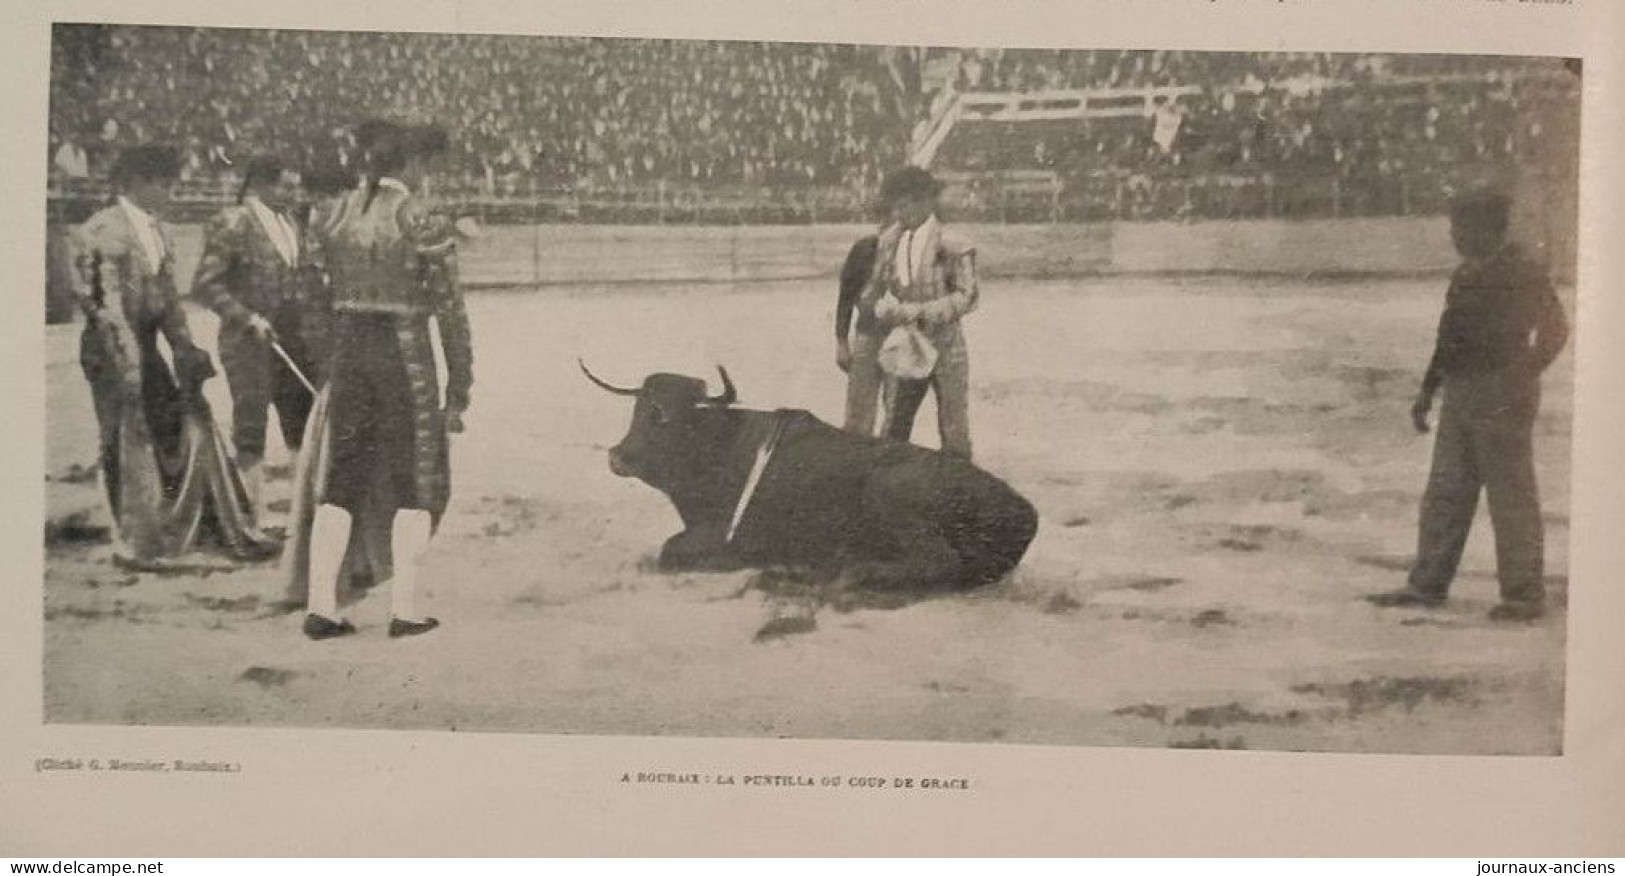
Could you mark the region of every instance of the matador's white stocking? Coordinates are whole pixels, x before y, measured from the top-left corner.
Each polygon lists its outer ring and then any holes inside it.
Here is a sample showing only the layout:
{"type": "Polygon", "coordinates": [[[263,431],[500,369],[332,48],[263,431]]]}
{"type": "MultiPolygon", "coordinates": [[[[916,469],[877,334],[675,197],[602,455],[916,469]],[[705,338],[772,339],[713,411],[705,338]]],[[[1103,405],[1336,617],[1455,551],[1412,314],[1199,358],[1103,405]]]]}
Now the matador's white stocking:
{"type": "Polygon", "coordinates": [[[239,468],[249,505],[257,524],[263,526],[266,521],[267,511],[264,499],[264,469],[260,457],[244,455],[239,460],[239,468]]]}
{"type": "Polygon", "coordinates": [[[431,536],[432,520],[429,511],[401,509],[395,513],[392,535],[393,579],[391,583],[392,615],[399,620],[418,622],[424,619],[418,615],[415,601],[415,590],[421,557],[426,550],[431,536]]]}
{"type": "Polygon", "coordinates": [[[311,533],[308,608],[309,613],[337,621],[337,596],[340,573],[349,543],[352,519],[348,511],[335,505],[321,504],[315,511],[311,533]]]}

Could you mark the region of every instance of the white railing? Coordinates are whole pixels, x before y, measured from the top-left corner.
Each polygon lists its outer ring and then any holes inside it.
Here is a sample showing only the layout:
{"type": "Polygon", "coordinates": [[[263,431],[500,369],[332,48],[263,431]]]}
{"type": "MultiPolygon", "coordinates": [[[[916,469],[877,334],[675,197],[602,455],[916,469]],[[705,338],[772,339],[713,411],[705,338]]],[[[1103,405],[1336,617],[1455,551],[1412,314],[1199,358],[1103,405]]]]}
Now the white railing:
{"type": "Polygon", "coordinates": [[[962,96],[956,92],[952,92],[933,115],[930,128],[921,142],[917,143],[911,151],[910,163],[920,167],[930,167],[937,152],[959,119],[962,106],[962,96]]]}
{"type": "Polygon", "coordinates": [[[1099,118],[1152,115],[1160,104],[1200,95],[1204,90],[1195,86],[1166,86],[1128,89],[1054,90],[1015,93],[999,92],[966,92],[959,96],[957,118],[991,121],[1030,121],[1099,118]]]}

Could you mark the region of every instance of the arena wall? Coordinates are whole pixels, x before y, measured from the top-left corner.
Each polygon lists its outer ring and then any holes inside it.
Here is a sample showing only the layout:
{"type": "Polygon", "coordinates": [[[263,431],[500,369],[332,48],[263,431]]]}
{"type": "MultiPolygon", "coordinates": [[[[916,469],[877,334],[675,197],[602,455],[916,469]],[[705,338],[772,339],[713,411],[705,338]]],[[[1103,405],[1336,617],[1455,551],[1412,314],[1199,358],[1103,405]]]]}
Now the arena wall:
{"type": "MultiPolygon", "coordinates": [[[[1454,262],[1446,221],[1439,217],[1297,221],[1237,221],[1185,223],[1104,223],[1092,225],[954,225],[957,232],[977,244],[981,270],[988,277],[1075,277],[1148,274],[1223,274],[1335,278],[1345,276],[1415,275],[1448,271],[1454,262]]],[[[851,243],[870,229],[853,225],[722,227],[649,227],[556,225],[531,227],[495,227],[465,250],[464,277],[471,286],[549,286],[660,283],[756,282],[836,275],[851,243]]]]}
{"type": "MultiPolygon", "coordinates": [[[[1454,264],[1447,224],[1441,216],[1334,220],[1111,223],[1092,225],[955,225],[958,232],[977,244],[982,272],[987,277],[1075,277],[1125,275],[1223,274],[1325,278],[1443,273],[1454,264]]],[[[645,226],[549,225],[532,227],[496,226],[465,247],[462,276],[470,289],[704,283],[748,283],[836,275],[849,245],[869,229],[854,225],[780,226],[645,226]]],[[[188,289],[201,249],[201,228],[182,225],[175,234],[181,288],[188,289]]]]}
{"type": "Polygon", "coordinates": [[[1312,276],[1400,275],[1449,271],[1455,262],[1446,219],[1441,217],[1282,221],[1246,220],[1189,224],[1167,223],[1116,223],[1112,236],[1111,271],[1132,274],[1173,273],[1217,273],[1312,276]]]}

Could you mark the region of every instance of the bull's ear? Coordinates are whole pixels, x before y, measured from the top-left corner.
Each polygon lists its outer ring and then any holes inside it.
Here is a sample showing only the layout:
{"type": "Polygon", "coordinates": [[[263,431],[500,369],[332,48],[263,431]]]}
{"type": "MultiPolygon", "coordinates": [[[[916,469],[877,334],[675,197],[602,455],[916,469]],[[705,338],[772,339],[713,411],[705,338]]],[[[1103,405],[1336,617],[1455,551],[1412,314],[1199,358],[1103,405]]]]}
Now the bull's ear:
{"type": "Polygon", "coordinates": [[[734,404],[738,398],[737,390],[725,368],[719,364],[718,369],[724,388],[720,395],[706,399],[706,404],[725,407],[734,404]]]}

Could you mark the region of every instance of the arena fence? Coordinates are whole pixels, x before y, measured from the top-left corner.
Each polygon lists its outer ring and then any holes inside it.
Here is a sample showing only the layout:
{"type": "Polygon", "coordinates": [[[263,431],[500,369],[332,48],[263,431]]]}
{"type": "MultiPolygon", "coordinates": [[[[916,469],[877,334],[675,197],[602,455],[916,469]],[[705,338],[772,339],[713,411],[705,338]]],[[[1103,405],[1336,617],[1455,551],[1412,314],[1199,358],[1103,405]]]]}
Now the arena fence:
{"type": "MultiPolygon", "coordinates": [[[[1396,176],[1354,182],[1335,176],[1281,173],[1156,178],[1139,174],[1103,174],[1065,179],[1054,173],[1030,171],[948,176],[947,215],[986,246],[989,273],[1043,277],[1213,272],[1296,276],[1388,275],[1447,269],[1452,259],[1442,220],[1444,189],[1396,176]]],[[[834,276],[855,234],[873,222],[865,200],[849,190],[662,186],[564,191],[511,180],[490,187],[438,182],[431,194],[490,227],[465,258],[464,280],[473,289],[708,283],[749,284],[834,276]]],[[[53,323],[73,318],[65,252],[66,230],[108,199],[105,183],[54,182],[48,202],[47,319],[53,323]]],[[[1574,205],[1561,181],[1526,179],[1523,225],[1546,253],[1559,277],[1573,282],[1575,244],[1574,205]]],[[[202,245],[199,223],[235,197],[235,179],[190,180],[178,186],[168,219],[175,224],[182,289],[187,287],[202,245]]]]}
{"type": "MultiPolygon", "coordinates": [[[[1065,223],[1122,220],[1316,218],[1435,215],[1443,208],[1443,189],[1435,183],[1396,175],[1356,179],[1321,172],[1268,172],[1169,176],[1116,172],[1069,176],[1046,172],[1019,174],[949,174],[948,204],[958,220],[993,223],[1065,223]]],[[[865,221],[871,210],[866,195],[846,188],[712,186],[664,184],[610,188],[568,188],[542,185],[535,179],[508,178],[479,184],[442,179],[429,193],[460,214],[476,217],[485,224],[770,225],[797,224],[842,224],[865,221]]],[[[183,182],[176,187],[171,221],[198,222],[234,199],[238,180],[223,177],[183,182]]],[[[105,182],[94,180],[55,180],[48,191],[48,216],[52,222],[79,222],[110,196],[105,182]]]]}

